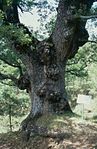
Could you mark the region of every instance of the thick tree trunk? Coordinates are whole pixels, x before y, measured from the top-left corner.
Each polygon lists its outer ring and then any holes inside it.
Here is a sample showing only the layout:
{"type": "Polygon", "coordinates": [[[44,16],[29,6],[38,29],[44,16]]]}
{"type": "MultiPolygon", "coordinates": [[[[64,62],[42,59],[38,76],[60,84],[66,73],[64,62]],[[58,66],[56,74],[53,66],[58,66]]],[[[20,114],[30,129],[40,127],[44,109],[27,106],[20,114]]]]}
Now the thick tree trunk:
{"type": "Polygon", "coordinates": [[[71,108],[70,107],[66,96],[65,85],[65,75],[66,59],[64,62],[60,61],[59,60],[56,54],[56,50],[55,50],[53,45],[51,45],[47,42],[44,41],[42,46],[38,48],[36,52],[39,55],[35,54],[37,55],[32,59],[29,58],[29,60],[27,63],[27,58],[25,59],[24,60],[26,64],[27,72],[29,76],[30,81],[30,85],[28,89],[29,94],[31,99],[31,109],[29,114],[27,118],[23,121],[22,126],[23,130],[28,129],[32,124],[32,122],[35,126],[34,120],[35,120],[42,115],[49,114],[62,114],[66,112],[67,111],[72,112],[71,108]]]}
{"type": "MultiPolygon", "coordinates": [[[[50,53],[50,51],[55,51],[53,46],[49,46],[45,45],[47,46],[42,46],[42,52],[39,47],[39,49],[41,54],[37,56],[38,61],[36,61],[36,56],[33,60],[29,60],[27,67],[28,74],[30,78],[31,85],[29,91],[30,96],[31,100],[31,109],[30,114],[34,117],[40,115],[42,115],[48,113],[63,113],[68,110],[69,111],[71,111],[70,107],[67,100],[65,88],[65,73],[66,61],[62,62],[58,61],[57,57],[55,52],[50,53]],[[46,53],[47,52],[49,53],[46,53]]],[[[39,54],[39,51],[38,52],[39,54]]]]}
{"type": "Polygon", "coordinates": [[[57,61],[57,64],[54,64],[49,66],[45,66],[45,65],[41,67],[41,66],[37,64],[33,64],[33,74],[31,74],[31,86],[30,95],[32,103],[31,108],[31,112],[33,116],[44,115],[42,114],[51,113],[63,113],[68,110],[69,111],[71,111],[66,98],[65,85],[64,76],[65,78],[65,64],[59,63],[57,61]]]}
{"type": "Polygon", "coordinates": [[[22,136],[26,136],[26,139],[28,139],[32,130],[34,130],[39,131],[37,130],[36,129],[36,123],[35,125],[37,118],[38,118],[43,115],[56,114],[63,114],[67,112],[72,112],[71,108],[70,107],[66,96],[65,85],[65,74],[66,60],[64,63],[60,62],[59,63],[56,58],[56,61],[53,61],[54,63],[45,65],[38,63],[35,62],[31,65],[30,66],[28,70],[28,73],[30,77],[31,87],[30,85],[29,93],[31,100],[31,108],[30,112],[28,116],[22,123],[22,131],[28,133],[22,136]]]}

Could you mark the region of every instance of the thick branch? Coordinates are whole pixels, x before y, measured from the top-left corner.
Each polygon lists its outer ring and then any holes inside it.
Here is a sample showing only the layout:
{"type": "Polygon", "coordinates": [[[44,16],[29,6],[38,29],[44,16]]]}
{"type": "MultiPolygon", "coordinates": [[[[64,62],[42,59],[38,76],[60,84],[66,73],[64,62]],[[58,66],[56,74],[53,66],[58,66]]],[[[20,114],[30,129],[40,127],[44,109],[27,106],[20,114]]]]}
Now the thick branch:
{"type": "MultiPolygon", "coordinates": [[[[55,29],[52,36],[53,40],[53,44],[54,43],[57,50],[57,56],[59,57],[60,54],[60,60],[64,60],[64,58],[66,59],[74,57],[80,45],[81,46],[86,43],[78,41],[83,38],[86,40],[88,40],[88,34],[85,28],[86,19],[84,22],[80,20],[85,18],[89,19],[91,17],[89,16],[78,16],[76,15],[78,11],[78,10],[83,9],[85,8],[80,8],[81,6],[85,6],[86,8],[87,13],[92,5],[93,1],[87,1],[80,0],[80,3],[79,0],[73,1],[71,5],[71,3],[70,1],[64,0],[60,0],[59,2],[57,18],[56,22],[55,29]],[[74,14],[72,10],[71,12],[71,6],[74,5],[72,6],[75,8],[75,12],[74,14]]],[[[92,17],[94,17],[93,15],[92,17]]]]}
{"type": "Polygon", "coordinates": [[[25,90],[25,88],[27,92],[29,92],[31,88],[31,85],[29,76],[27,72],[24,73],[26,74],[21,75],[18,79],[18,88],[22,90],[25,90]]]}
{"type": "Polygon", "coordinates": [[[85,21],[89,19],[97,18],[97,15],[91,15],[87,16],[81,15],[72,15],[70,16],[66,16],[68,17],[64,18],[70,22],[72,22],[74,20],[79,20],[87,22],[85,21]]]}
{"type": "Polygon", "coordinates": [[[82,40],[84,39],[78,41],[83,42],[88,42],[97,44],[97,41],[91,40],[82,40]]]}
{"type": "Polygon", "coordinates": [[[28,62],[29,56],[31,57],[33,52],[33,47],[37,45],[38,41],[36,38],[32,37],[32,35],[28,28],[24,25],[20,23],[18,13],[18,8],[17,10],[18,4],[16,0],[14,0],[12,2],[8,7],[6,3],[6,12],[3,8],[4,8],[4,5],[2,1],[2,8],[0,8],[4,12],[5,16],[3,20],[3,23],[1,27],[0,26],[1,37],[5,38],[9,44],[10,45],[11,45],[12,50],[19,54],[22,54],[22,56],[20,57],[24,64],[26,63],[26,64],[30,62],[28,62]],[[26,59],[26,61],[22,60],[25,59],[26,59]],[[25,62],[27,61],[27,63],[25,62]]]}
{"type": "MultiPolygon", "coordinates": [[[[6,80],[10,79],[13,83],[14,81],[15,87],[16,85],[19,89],[24,90],[26,89],[27,91],[27,93],[30,89],[30,81],[28,75],[25,74],[19,77],[18,79],[16,78],[12,75],[8,75],[1,73],[0,74],[0,81],[6,80]]],[[[2,82],[1,81],[1,83],[2,83],[2,82]]],[[[7,83],[7,85],[8,85],[8,84],[7,83]]]]}
{"type": "Polygon", "coordinates": [[[89,40],[87,42],[93,43],[97,44],[97,41],[89,40]]]}
{"type": "Polygon", "coordinates": [[[5,63],[11,66],[19,69],[20,73],[21,75],[22,73],[22,69],[19,63],[18,65],[13,64],[10,62],[1,57],[0,56],[0,60],[1,60],[5,63]]]}
{"type": "Polygon", "coordinates": [[[79,15],[81,16],[77,17],[83,20],[87,20],[90,19],[97,18],[97,15],[93,15],[87,16],[79,15]]]}
{"type": "Polygon", "coordinates": [[[0,80],[5,80],[9,79],[13,81],[16,85],[17,83],[17,79],[12,75],[8,75],[0,73],[0,80]]]}
{"type": "Polygon", "coordinates": [[[12,87],[13,86],[17,86],[14,84],[9,84],[4,82],[0,80],[0,83],[4,85],[11,86],[12,87]]]}

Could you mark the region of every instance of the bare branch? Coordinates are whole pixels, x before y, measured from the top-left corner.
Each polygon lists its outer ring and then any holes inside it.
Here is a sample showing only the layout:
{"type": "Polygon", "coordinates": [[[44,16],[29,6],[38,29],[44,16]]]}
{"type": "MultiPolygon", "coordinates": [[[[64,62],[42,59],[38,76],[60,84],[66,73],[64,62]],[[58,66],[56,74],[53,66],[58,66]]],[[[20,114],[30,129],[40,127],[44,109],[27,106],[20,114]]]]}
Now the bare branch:
{"type": "Polygon", "coordinates": [[[22,13],[24,12],[21,6],[19,4],[17,5],[19,9],[20,9],[22,13]]]}
{"type": "Polygon", "coordinates": [[[67,75],[69,72],[70,74],[78,77],[82,76],[83,73],[83,76],[86,75],[86,72],[83,72],[83,71],[85,67],[82,67],[78,70],[74,69],[66,70],[67,75]]]}
{"type": "Polygon", "coordinates": [[[0,57],[0,60],[4,61],[4,63],[5,63],[13,67],[14,67],[18,68],[19,66],[20,65],[16,65],[9,62],[3,58],[0,57]]]}
{"type": "Polygon", "coordinates": [[[0,80],[0,83],[4,85],[11,86],[11,87],[16,85],[14,84],[9,84],[4,82],[0,80]]]}
{"type": "Polygon", "coordinates": [[[89,42],[97,44],[97,41],[90,40],[86,41],[89,42]]]}
{"type": "Polygon", "coordinates": [[[18,7],[21,11],[22,13],[25,12],[31,13],[29,14],[33,15],[34,14],[30,11],[28,12],[28,10],[23,10],[23,9],[19,4],[18,7]]]}
{"type": "Polygon", "coordinates": [[[89,42],[97,44],[97,41],[91,40],[78,40],[81,42],[89,42]]]}
{"type": "Polygon", "coordinates": [[[80,15],[78,18],[87,20],[90,19],[97,18],[97,15],[93,15],[87,16],[80,15]]]}
{"type": "Polygon", "coordinates": [[[74,61],[67,62],[67,66],[75,65],[78,64],[79,60],[80,62],[80,56],[79,58],[72,60],[74,61]]]}
{"type": "Polygon", "coordinates": [[[89,19],[97,18],[97,15],[91,15],[87,16],[79,15],[75,14],[77,15],[71,15],[70,17],[70,15],[65,18],[66,19],[69,21],[71,21],[77,19],[82,19],[80,20],[85,21],[89,19]]]}

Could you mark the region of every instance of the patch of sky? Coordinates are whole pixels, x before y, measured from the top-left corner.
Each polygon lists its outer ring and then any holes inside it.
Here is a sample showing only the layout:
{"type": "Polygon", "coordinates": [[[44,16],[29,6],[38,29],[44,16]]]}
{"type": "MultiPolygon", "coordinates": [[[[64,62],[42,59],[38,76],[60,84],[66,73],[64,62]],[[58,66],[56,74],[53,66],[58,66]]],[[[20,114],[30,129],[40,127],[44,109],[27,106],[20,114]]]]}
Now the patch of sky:
{"type": "MultiPolygon", "coordinates": [[[[41,7],[41,9],[37,9],[37,7],[32,8],[32,10],[29,14],[29,12],[24,12],[23,14],[20,10],[19,13],[21,23],[25,24],[27,26],[32,30],[35,32],[36,31],[40,32],[38,33],[42,35],[43,35],[45,31],[45,37],[49,36],[48,35],[48,33],[46,31],[45,26],[47,23],[48,22],[49,22],[52,17],[56,15],[56,8],[58,3],[57,3],[58,1],[55,2],[55,0],[41,0],[41,3],[44,3],[44,1],[46,5],[47,4],[52,7],[52,6],[55,7],[55,10],[51,11],[50,7],[44,8],[41,7]],[[42,16],[40,15],[42,12],[42,16]],[[43,20],[42,18],[43,16],[43,20]]],[[[97,37],[97,19],[89,19],[86,24],[86,29],[88,30],[89,36],[89,40],[95,40],[95,37],[97,37]]],[[[97,2],[94,2],[92,8],[96,8],[97,6],[97,2]]],[[[37,3],[40,2],[39,0],[36,0],[37,3]]]]}
{"type": "MultiPolygon", "coordinates": [[[[87,20],[86,27],[87,30],[89,34],[89,40],[92,40],[97,41],[97,18],[93,19],[95,18],[87,20]]],[[[97,2],[94,2],[92,8],[95,8],[93,9],[97,8],[97,2]]]]}

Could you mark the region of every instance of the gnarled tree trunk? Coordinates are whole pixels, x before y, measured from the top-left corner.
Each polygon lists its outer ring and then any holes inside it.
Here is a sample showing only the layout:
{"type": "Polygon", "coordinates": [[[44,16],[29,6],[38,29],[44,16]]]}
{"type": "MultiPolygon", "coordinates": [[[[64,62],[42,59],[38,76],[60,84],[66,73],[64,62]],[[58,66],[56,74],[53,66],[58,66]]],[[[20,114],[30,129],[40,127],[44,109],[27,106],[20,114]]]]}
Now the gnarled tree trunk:
{"type": "MultiPolygon", "coordinates": [[[[32,100],[31,112],[33,116],[38,115],[40,115],[48,113],[63,113],[68,110],[69,111],[71,111],[69,106],[68,103],[66,96],[65,87],[65,80],[64,78],[65,74],[65,70],[66,62],[62,63],[57,61],[57,58],[55,61],[50,64],[42,65],[44,64],[39,65],[41,64],[34,62],[31,69],[33,69],[32,73],[28,75],[30,75],[31,87],[29,93],[30,91],[31,102],[32,100]]],[[[46,50],[48,49],[43,49],[46,50]]],[[[53,58],[54,60],[54,57],[53,58]]]]}
{"type": "MultiPolygon", "coordinates": [[[[52,44],[48,41],[43,41],[42,43],[40,42],[35,52],[33,59],[29,57],[29,61],[27,61],[27,58],[23,60],[27,69],[27,73],[29,77],[29,82],[27,86],[26,85],[26,81],[19,81],[19,85],[25,83],[25,88],[29,90],[28,91],[31,99],[31,110],[29,115],[25,121],[24,119],[23,125],[24,130],[27,126],[27,123],[29,123],[29,121],[42,115],[48,114],[55,113],[61,114],[67,112],[65,111],[70,111],[71,113],[71,109],[70,107],[66,96],[65,85],[65,69],[67,60],[64,60],[64,62],[60,61],[56,54],[56,50],[54,46],[54,44],[52,44]]],[[[26,79],[25,75],[24,78],[25,79],[26,79]]]]}
{"type": "MultiPolygon", "coordinates": [[[[4,9],[6,4],[1,3],[0,9],[4,12],[5,16],[4,17],[4,22],[2,25],[8,26],[13,25],[18,31],[19,34],[19,29],[21,29],[23,33],[27,37],[26,42],[22,42],[22,40],[17,40],[17,34],[15,34],[16,30],[11,26],[12,36],[11,38],[9,33],[9,38],[5,36],[5,31],[4,33],[4,37],[7,38],[12,45],[12,49],[19,54],[22,61],[26,68],[26,74],[18,79],[18,85],[20,89],[26,89],[30,96],[31,100],[31,109],[30,113],[28,117],[23,124],[25,130],[27,128],[27,124],[29,124],[30,119],[33,119],[41,115],[48,113],[63,113],[66,111],[71,111],[68,101],[66,97],[65,84],[65,71],[66,63],[68,59],[74,57],[74,56],[77,52],[78,48],[84,44],[88,39],[88,34],[85,28],[86,21],[81,19],[81,16],[88,13],[94,0],[61,0],[59,1],[59,5],[57,10],[58,12],[56,21],[55,28],[51,36],[48,40],[40,41],[37,40],[33,37],[32,36],[27,27],[26,27],[22,24],[20,24],[18,14],[18,1],[13,0],[11,4],[11,6],[6,6],[6,10],[4,9]],[[28,40],[28,36],[30,40],[28,40]]],[[[7,32],[9,31],[8,29],[7,32]]]]}

